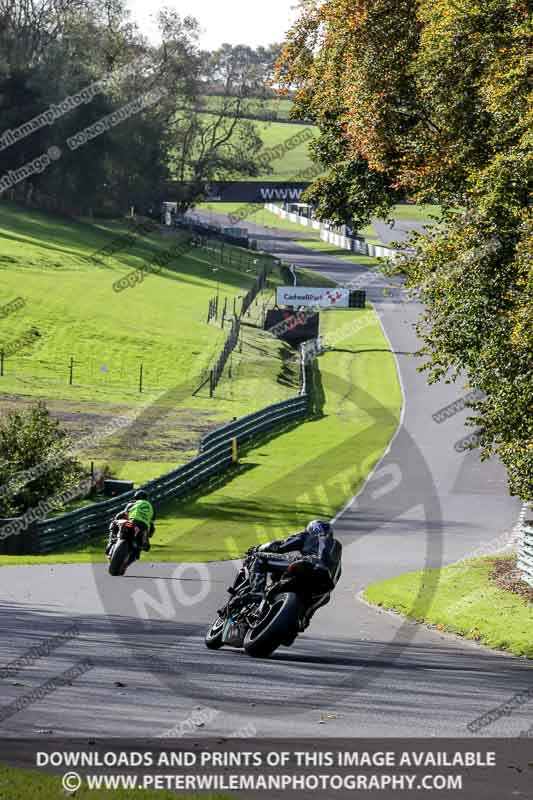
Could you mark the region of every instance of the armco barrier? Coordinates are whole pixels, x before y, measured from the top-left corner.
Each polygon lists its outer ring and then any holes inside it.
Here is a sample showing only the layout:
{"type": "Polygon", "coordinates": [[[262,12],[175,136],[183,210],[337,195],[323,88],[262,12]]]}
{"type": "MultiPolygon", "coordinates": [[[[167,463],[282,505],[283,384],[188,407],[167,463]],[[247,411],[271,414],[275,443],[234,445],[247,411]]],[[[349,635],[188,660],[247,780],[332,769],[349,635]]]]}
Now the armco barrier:
{"type": "Polygon", "coordinates": [[[38,534],[34,523],[30,524],[27,529],[18,536],[12,536],[4,538],[1,537],[1,531],[4,526],[16,520],[12,518],[0,518],[0,555],[30,555],[35,553],[38,548],[39,543],[38,534]]]}
{"type": "Polygon", "coordinates": [[[211,448],[220,446],[223,441],[231,443],[232,438],[237,438],[238,442],[243,442],[249,440],[259,433],[272,428],[288,420],[305,415],[308,408],[308,398],[305,394],[298,397],[272,405],[263,410],[239,419],[224,426],[204,436],[200,445],[200,453],[209,452],[211,448]]]}
{"type": "Polygon", "coordinates": [[[533,519],[529,520],[525,520],[521,527],[521,539],[518,554],[518,566],[522,573],[522,579],[533,588],[533,519]]]}
{"type": "Polygon", "coordinates": [[[322,229],[320,233],[321,240],[329,243],[339,248],[373,257],[383,257],[395,260],[401,255],[397,250],[381,245],[377,245],[367,242],[363,239],[357,239],[332,232],[326,229],[322,229]]]}
{"type": "Polygon", "coordinates": [[[395,249],[387,247],[383,245],[376,245],[366,241],[363,237],[355,238],[336,233],[330,230],[328,226],[324,223],[309,217],[305,217],[292,212],[289,212],[274,204],[265,204],[265,208],[283,219],[320,231],[320,236],[321,240],[333,245],[338,248],[368,256],[390,258],[395,260],[401,257],[401,253],[395,249]]]}
{"type": "Polygon", "coordinates": [[[311,217],[308,217],[287,211],[273,203],[265,203],[265,209],[275,214],[284,220],[289,221],[314,230],[322,230],[323,223],[311,217]]]}
{"type": "MultiPolygon", "coordinates": [[[[169,500],[183,497],[213,476],[226,470],[232,463],[232,439],[236,437],[238,442],[248,441],[259,433],[276,427],[284,422],[305,416],[308,409],[308,396],[304,394],[287,401],[273,405],[215,430],[205,436],[202,441],[199,455],[181,467],[147,483],[143,487],[150,495],[156,507],[169,500]]],[[[113,517],[132,499],[134,492],[130,491],[110,500],[92,504],[60,516],[33,523],[27,531],[0,540],[1,552],[11,555],[22,554],[45,554],[84,543],[94,536],[104,533],[113,517]]]]}

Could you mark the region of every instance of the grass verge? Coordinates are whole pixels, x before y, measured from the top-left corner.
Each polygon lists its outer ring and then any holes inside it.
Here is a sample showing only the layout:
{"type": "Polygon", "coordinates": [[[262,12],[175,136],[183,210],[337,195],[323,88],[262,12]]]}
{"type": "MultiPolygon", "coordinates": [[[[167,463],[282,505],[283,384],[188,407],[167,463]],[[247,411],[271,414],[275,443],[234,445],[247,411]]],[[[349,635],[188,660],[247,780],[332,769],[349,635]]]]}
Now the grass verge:
{"type": "MultiPolygon", "coordinates": [[[[169,503],[160,514],[150,556],[153,561],[205,561],[235,558],[251,545],[285,536],[314,517],[331,518],[356,493],[383,452],[397,426],[402,402],[395,361],[374,311],[369,308],[364,310],[336,309],[323,312],[321,336],[328,349],[319,359],[312,373],[314,408],[310,419],[279,435],[271,436],[243,455],[235,471],[226,475],[218,488],[186,501],[169,503]]],[[[1,556],[0,564],[37,563],[66,563],[103,561],[103,536],[80,549],[48,556],[1,556]]],[[[265,396],[263,400],[265,406],[271,399],[265,396]]]]}
{"type": "Polygon", "coordinates": [[[533,658],[533,606],[517,595],[499,588],[489,577],[494,565],[494,558],[480,558],[460,562],[440,569],[412,572],[372,585],[365,590],[364,597],[371,603],[397,612],[418,622],[433,624],[441,631],[452,632],[490,647],[533,658]]]}
{"type": "MultiPolygon", "coordinates": [[[[309,238],[319,239],[320,232],[291,221],[282,219],[272,212],[265,208],[263,204],[223,203],[207,202],[196,205],[196,208],[201,211],[206,211],[214,215],[221,214],[227,215],[238,214],[242,209],[246,209],[246,216],[236,224],[243,227],[248,223],[254,224],[268,228],[276,228],[304,234],[309,236],[309,238]]],[[[213,216],[213,222],[217,219],[213,216]]]]}
{"type": "Polygon", "coordinates": [[[297,240],[295,243],[324,255],[333,256],[341,260],[347,261],[365,266],[376,266],[379,262],[377,258],[360,254],[339,248],[327,242],[320,240],[297,240]]]}
{"type": "MultiPolygon", "coordinates": [[[[0,797],[4,800],[26,800],[30,797],[34,800],[63,800],[68,794],[62,787],[61,776],[51,775],[42,771],[17,769],[0,764],[0,797]]],[[[127,790],[123,789],[109,790],[88,789],[83,786],[71,796],[79,800],[128,800],[134,796],[139,800],[201,800],[229,800],[229,795],[213,794],[177,794],[171,791],[159,790],[127,790]]]]}
{"type": "Polygon", "coordinates": [[[389,217],[399,220],[408,221],[431,221],[432,216],[440,217],[442,210],[441,205],[431,204],[415,204],[406,203],[395,205],[390,212],[389,217]]]}

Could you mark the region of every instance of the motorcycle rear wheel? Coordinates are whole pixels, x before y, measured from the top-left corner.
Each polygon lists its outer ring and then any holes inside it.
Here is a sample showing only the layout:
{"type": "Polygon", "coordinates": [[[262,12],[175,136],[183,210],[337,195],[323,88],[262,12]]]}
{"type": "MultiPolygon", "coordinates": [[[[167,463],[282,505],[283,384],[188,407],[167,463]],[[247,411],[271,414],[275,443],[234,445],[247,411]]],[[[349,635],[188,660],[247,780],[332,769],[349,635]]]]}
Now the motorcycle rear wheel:
{"type": "Polygon", "coordinates": [[[244,648],[249,656],[263,658],[270,656],[280,645],[297,635],[299,618],[301,610],[301,602],[295,593],[284,593],[276,596],[264,617],[253,627],[247,631],[244,641],[244,648]]]}
{"type": "Polygon", "coordinates": [[[113,576],[119,576],[124,574],[129,565],[131,556],[129,543],[125,540],[120,540],[115,546],[112,553],[109,565],[109,574],[113,576]]]}

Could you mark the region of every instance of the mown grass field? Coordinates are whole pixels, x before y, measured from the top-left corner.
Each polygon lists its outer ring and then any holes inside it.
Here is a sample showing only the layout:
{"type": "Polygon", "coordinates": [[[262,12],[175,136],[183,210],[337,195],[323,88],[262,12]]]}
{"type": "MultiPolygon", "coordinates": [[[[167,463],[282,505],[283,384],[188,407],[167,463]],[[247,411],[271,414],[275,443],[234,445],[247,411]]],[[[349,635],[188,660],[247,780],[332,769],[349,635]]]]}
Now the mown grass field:
{"type": "MultiPolygon", "coordinates": [[[[303,171],[313,167],[313,163],[309,156],[309,139],[291,149],[281,158],[276,158],[271,161],[272,172],[266,172],[251,180],[275,180],[296,181],[303,179],[298,175],[303,171]]],[[[303,131],[317,133],[316,129],[310,126],[277,122],[262,122],[256,121],[255,125],[258,133],[264,144],[264,149],[268,149],[285,142],[303,131]]]]}
{"type": "MultiPolygon", "coordinates": [[[[253,113],[270,112],[277,112],[280,118],[287,119],[293,103],[292,100],[284,97],[280,98],[273,97],[264,99],[256,98],[251,98],[243,104],[245,112],[253,113]]],[[[203,95],[202,100],[203,106],[208,110],[216,111],[217,109],[228,108],[227,98],[217,95],[203,95]]]]}
{"type": "MultiPolygon", "coordinates": [[[[140,413],[157,420],[142,439],[123,439],[114,447],[113,439],[84,453],[88,460],[111,463],[116,475],[140,482],[156,476],[187,459],[196,446],[202,430],[263,406],[265,395],[274,401],[293,395],[299,382],[297,365],[287,373],[290,349],[251,326],[243,327],[242,344],[232,358],[232,381],[227,381],[214,400],[209,399],[207,389],[192,395],[220,350],[227,333],[218,323],[206,324],[208,303],[218,290],[221,304],[227,297],[230,310],[251,285],[261,264],[253,252],[235,251],[233,263],[228,263],[229,247],[223,264],[217,253],[197,249],[186,253],[158,275],[146,275],[142,283],[117,294],[112,283],[171,247],[171,238],[158,234],[142,237],[126,250],[92,261],[91,256],[124,230],[124,226],[67,220],[1,203],[0,208],[0,307],[21,296],[26,305],[0,321],[0,349],[23,343],[19,350],[5,358],[4,375],[0,379],[0,407],[5,409],[42,397],[48,400],[51,409],[77,437],[90,434],[109,419],[140,413]],[[68,383],[71,357],[74,361],[72,387],[68,383]],[[140,364],[143,368],[143,393],[139,393],[140,364]]],[[[271,298],[268,292],[260,302],[271,298]]]]}
{"type": "Polygon", "coordinates": [[[522,655],[533,659],[533,607],[518,595],[502,589],[488,579],[495,559],[486,557],[464,561],[443,568],[409,573],[369,586],[364,593],[365,598],[372,603],[395,611],[418,622],[436,625],[438,629],[458,634],[492,648],[507,650],[515,655],[522,655]]]}
{"type": "MultiPolygon", "coordinates": [[[[268,180],[293,181],[304,180],[298,175],[303,171],[313,167],[313,163],[310,159],[308,152],[309,139],[290,149],[280,158],[274,158],[270,161],[271,171],[262,170],[258,176],[253,177],[237,173],[225,179],[234,180],[248,180],[253,181],[268,180]]],[[[263,150],[268,150],[277,145],[283,144],[300,132],[305,131],[317,133],[316,129],[311,126],[292,123],[274,121],[250,120],[263,144],[263,150]]],[[[203,115],[209,120],[215,121],[215,116],[207,114],[203,115]]]]}
{"type": "MultiPolygon", "coordinates": [[[[330,310],[322,314],[322,337],[329,350],[319,357],[313,375],[314,412],[308,421],[295,426],[283,433],[266,439],[244,454],[234,472],[228,474],[219,486],[187,501],[169,503],[160,513],[150,556],[155,561],[205,561],[234,558],[253,544],[284,536],[316,517],[331,518],[359,488],[387,445],[398,423],[402,400],[395,361],[374,311],[368,308],[364,310],[330,310]]],[[[103,561],[103,537],[76,551],[39,557],[23,556],[0,556],[0,564],[35,563],[62,563],[103,561]]]]}

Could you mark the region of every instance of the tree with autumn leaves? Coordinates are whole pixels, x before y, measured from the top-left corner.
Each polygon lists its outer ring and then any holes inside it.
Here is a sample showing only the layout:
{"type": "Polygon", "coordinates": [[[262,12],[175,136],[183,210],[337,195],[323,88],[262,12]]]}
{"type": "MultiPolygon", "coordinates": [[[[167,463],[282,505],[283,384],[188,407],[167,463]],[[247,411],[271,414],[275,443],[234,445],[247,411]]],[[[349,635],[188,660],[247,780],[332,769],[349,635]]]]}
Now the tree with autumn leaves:
{"type": "Polygon", "coordinates": [[[279,86],[295,91],[294,116],[312,119],[321,131],[311,154],[326,170],[306,192],[320,218],[363,225],[373,216],[384,218],[402,196],[418,202],[438,201],[443,207],[443,223],[411,241],[412,253],[402,263],[409,284],[418,290],[426,310],[418,326],[424,342],[422,353],[429,380],[467,378],[469,387],[481,390],[486,398],[475,404],[471,422],[479,429],[483,457],[497,453],[507,467],[511,491],[530,501],[533,495],[533,297],[531,187],[532,172],[531,93],[530,80],[531,2],[512,0],[301,0],[301,15],[289,33],[276,71],[279,86]]]}

